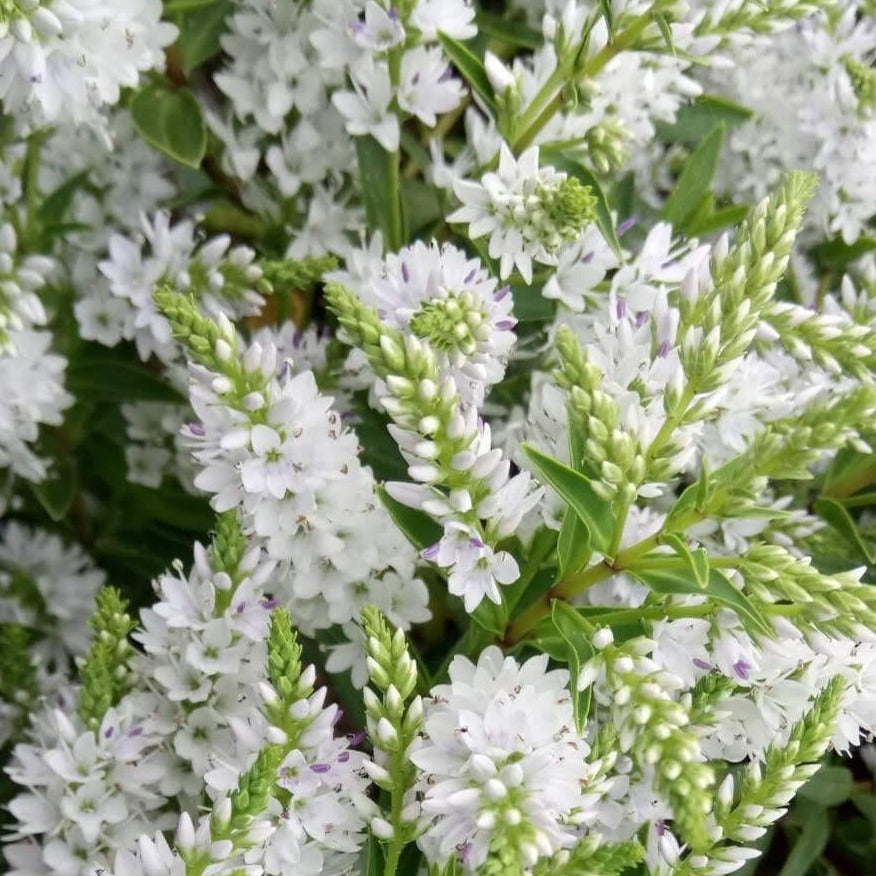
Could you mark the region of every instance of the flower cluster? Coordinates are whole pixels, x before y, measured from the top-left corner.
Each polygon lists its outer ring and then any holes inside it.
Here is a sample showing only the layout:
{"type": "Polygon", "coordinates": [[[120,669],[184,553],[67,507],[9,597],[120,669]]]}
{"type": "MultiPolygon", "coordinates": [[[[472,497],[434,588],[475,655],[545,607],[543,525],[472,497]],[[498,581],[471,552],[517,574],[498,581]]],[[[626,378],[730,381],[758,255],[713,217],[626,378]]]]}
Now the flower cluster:
{"type": "Polygon", "coordinates": [[[829,869],[867,871],[876,834],[864,785],[876,726],[876,188],[876,8],[863,0],[612,0],[521,0],[499,5],[456,0],[123,0],[0,0],[0,744],[8,820],[0,854],[11,876],[507,876],[719,876],[739,870],[766,848],[802,871],[823,854],[829,869]]]}

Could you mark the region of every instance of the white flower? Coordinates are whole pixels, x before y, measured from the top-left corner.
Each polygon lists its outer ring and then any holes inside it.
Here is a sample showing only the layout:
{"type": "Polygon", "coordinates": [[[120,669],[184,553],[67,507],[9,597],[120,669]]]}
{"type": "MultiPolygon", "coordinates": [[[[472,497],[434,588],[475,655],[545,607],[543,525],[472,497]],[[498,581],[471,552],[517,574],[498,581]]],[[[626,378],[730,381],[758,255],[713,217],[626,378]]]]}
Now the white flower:
{"type": "Polygon", "coordinates": [[[332,102],[345,119],[348,132],[354,135],[371,135],[389,152],[398,151],[400,132],[398,117],[389,110],[393,95],[388,69],[382,63],[358,67],[353,74],[353,91],[337,91],[332,96],[332,102]]]}
{"type": "Polygon", "coordinates": [[[532,282],[532,260],[548,265],[557,265],[557,251],[564,242],[576,238],[591,218],[588,191],[551,167],[539,167],[539,147],[530,147],[517,160],[504,143],[500,152],[498,171],[486,173],[479,183],[462,180],[454,184],[454,192],[464,205],[448,217],[448,222],[469,224],[468,234],[475,239],[489,234],[489,255],[500,260],[502,279],[508,277],[515,266],[527,284],[532,282]]]}
{"type": "Polygon", "coordinates": [[[581,783],[586,777],[587,746],[576,737],[565,669],[547,672],[547,656],[541,655],[520,665],[491,646],[482,652],[476,665],[457,655],[449,668],[450,684],[435,687],[426,703],[423,745],[410,756],[420,772],[426,830],[419,843],[429,861],[442,867],[459,848],[466,872],[475,872],[485,861],[491,837],[504,829],[508,846],[517,847],[526,866],[532,866],[540,855],[551,854],[571,841],[563,820],[581,804],[581,783]]]}
{"type": "Polygon", "coordinates": [[[416,116],[429,127],[434,127],[437,121],[436,115],[451,111],[459,105],[464,93],[460,81],[454,78],[441,49],[437,47],[418,46],[406,52],[402,58],[400,78],[398,89],[398,102],[400,107],[416,116]]]}
{"type": "Polygon", "coordinates": [[[10,24],[7,19],[0,33],[0,86],[6,111],[35,126],[57,123],[76,124],[98,122],[100,106],[118,103],[122,88],[137,87],[141,72],[164,67],[164,48],[175,40],[179,30],[174,25],[161,21],[162,5],[158,0],[133,0],[120,6],[97,0],[63,0],[51,3],[32,2],[17,11],[21,15],[10,24]]]}

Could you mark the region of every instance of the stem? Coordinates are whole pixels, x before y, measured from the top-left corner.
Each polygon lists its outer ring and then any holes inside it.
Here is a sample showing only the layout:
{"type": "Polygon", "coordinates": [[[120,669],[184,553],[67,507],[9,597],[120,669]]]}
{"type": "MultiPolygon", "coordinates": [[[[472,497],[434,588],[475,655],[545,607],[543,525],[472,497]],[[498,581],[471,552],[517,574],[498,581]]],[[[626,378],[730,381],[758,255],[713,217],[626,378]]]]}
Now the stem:
{"type": "Polygon", "coordinates": [[[37,228],[37,217],[39,197],[38,184],[38,179],[40,164],[40,155],[42,146],[49,134],[49,130],[42,130],[33,134],[28,138],[26,148],[23,183],[25,198],[25,224],[24,235],[27,241],[27,245],[32,245],[37,228]]]}
{"type": "Polygon", "coordinates": [[[677,406],[672,414],[668,416],[655,436],[647,450],[645,459],[648,470],[657,453],[661,450],[685,416],[691,403],[696,395],[695,391],[690,383],[688,383],[677,406]]]}
{"type": "Polygon", "coordinates": [[[613,562],[605,560],[583,571],[571,574],[556,584],[542,597],[525,610],[508,629],[505,639],[505,644],[510,646],[526,636],[538,622],[549,614],[551,601],[558,598],[567,601],[599,582],[621,571],[658,545],[660,534],[645,539],[625,551],[619,552],[613,562]]]}
{"type": "Polygon", "coordinates": [[[665,5],[665,0],[656,0],[652,6],[612,41],[608,43],[595,55],[584,63],[578,72],[574,70],[574,59],[559,66],[544,84],[520,119],[520,132],[512,142],[512,150],[516,156],[530,145],[564,103],[562,92],[567,83],[595,77],[615,56],[632,46],[650,24],[661,7],[665,5]]]}
{"type": "Polygon", "coordinates": [[[401,201],[400,168],[400,150],[390,153],[389,171],[387,183],[390,211],[387,229],[388,234],[387,247],[389,251],[398,251],[404,244],[404,238],[401,201]]]}
{"type": "Polygon", "coordinates": [[[401,816],[404,788],[400,777],[403,770],[403,765],[400,761],[401,753],[395,753],[393,757],[393,769],[394,777],[393,788],[391,792],[391,815],[393,831],[393,837],[388,848],[384,871],[384,876],[394,876],[397,870],[401,852],[404,844],[400,835],[401,831],[401,816]]]}

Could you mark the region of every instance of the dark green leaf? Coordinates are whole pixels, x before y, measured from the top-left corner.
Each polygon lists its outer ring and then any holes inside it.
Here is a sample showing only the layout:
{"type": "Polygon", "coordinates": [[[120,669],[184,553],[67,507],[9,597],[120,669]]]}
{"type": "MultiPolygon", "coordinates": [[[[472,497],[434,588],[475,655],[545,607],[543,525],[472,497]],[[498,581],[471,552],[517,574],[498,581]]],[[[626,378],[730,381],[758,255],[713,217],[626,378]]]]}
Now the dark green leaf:
{"type": "Polygon", "coordinates": [[[823,766],[799,789],[799,795],[821,806],[837,806],[850,798],[854,785],[852,773],[848,768],[840,766],[823,766]]]}
{"type": "Polygon", "coordinates": [[[394,248],[394,238],[396,234],[392,217],[396,208],[392,201],[391,189],[387,182],[394,170],[393,165],[394,157],[369,135],[355,138],[362,196],[364,203],[368,225],[373,230],[380,230],[387,245],[394,248]]]}
{"type": "Polygon", "coordinates": [[[442,33],[438,33],[439,39],[444,50],[465,80],[482,100],[494,117],[496,113],[496,108],[494,92],[488,78],[482,61],[478,58],[462,43],[442,33]]]}
{"type": "Polygon", "coordinates": [[[675,186],[666,203],[662,212],[662,217],[673,225],[676,231],[685,229],[685,223],[692,217],[703,198],[709,195],[712,181],[716,172],[725,129],[722,123],[708,134],[691,154],[687,160],[675,186]]]}
{"type": "Polygon", "coordinates": [[[415,238],[418,233],[430,228],[443,218],[444,213],[435,188],[415,179],[403,181],[402,194],[404,205],[404,212],[412,234],[415,238]]]}
{"type": "Polygon", "coordinates": [[[76,493],[78,479],[74,465],[70,458],[63,458],[54,461],[50,470],[48,478],[43,482],[30,484],[31,491],[52,520],[57,521],[64,519],[71,505],[76,493]]]}
{"type": "Polygon", "coordinates": [[[779,876],[806,876],[819,858],[827,845],[830,833],[830,824],[826,811],[823,807],[811,805],[805,809],[805,821],[799,836],[784,864],[779,872],[779,876]]]}
{"type": "Polygon", "coordinates": [[[594,653],[594,649],[577,613],[569,604],[561,600],[554,600],[551,605],[551,620],[559,635],[566,644],[570,676],[570,689],[576,726],[579,734],[583,732],[590,708],[591,698],[591,686],[579,692],[577,683],[581,670],[585,663],[591,659],[594,653]]]}
{"type": "Polygon", "coordinates": [[[680,109],[673,124],[658,124],[658,135],[666,142],[679,142],[695,146],[718,125],[723,124],[728,128],[740,125],[752,117],[752,111],[728,100],[710,95],[703,95],[692,103],[680,109]]]}
{"type": "MultiPolygon", "coordinates": [[[[189,11],[177,19],[180,30],[180,35],[176,44],[180,54],[183,69],[187,74],[218,54],[221,49],[220,39],[225,30],[225,20],[234,8],[233,0],[213,0],[205,8],[189,11]]],[[[195,4],[201,0],[192,0],[195,4]]]]}
{"type": "Polygon", "coordinates": [[[838,270],[842,270],[851,262],[859,259],[868,253],[876,250],[876,238],[868,236],[860,236],[853,244],[847,244],[840,238],[818,244],[812,251],[814,256],[821,265],[838,270]]]}
{"type": "Polygon", "coordinates": [[[814,507],[815,512],[831,526],[844,540],[852,550],[854,560],[864,562],[869,565],[874,564],[874,554],[864,541],[858,528],[848,511],[843,505],[831,498],[826,497],[818,500],[814,507]]]}
{"type": "Polygon", "coordinates": [[[612,213],[604,191],[599,181],[593,173],[581,164],[560,152],[544,148],[541,152],[541,158],[543,163],[552,165],[558,170],[578,178],[580,182],[590,187],[592,193],[596,199],[596,223],[604,238],[618,256],[621,256],[621,248],[612,213]]]}
{"type": "Polygon", "coordinates": [[[417,876],[420,872],[422,861],[422,853],[415,843],[409,843],[403,850],[401,855],[397,872],[397,876],[417,876]]]}
{"type": "Polygon", "coordinates": [[[170,89],[157,85],[148,85],[134,94],[130,104],[131,115],[136,130],[147,143],[182,164],[192,167],[198,167],[206,151],[207,139],[206,128],[199,101],[186,89],[170,89]]]}
{"type": "Polygon", "coordinates": [[[397,526],[417,550],[423,550],[437,543],[442,535],[442,527],[424,512],[404,505],[392,498],[382,485],[377,488],[379,497],[397,526]]]}
{"type": "Polygon", "coordinates": [[[703,218],[696,217],[688,223],[688,233],[695,236],[707,236],[724,230],[730,227],[734,227],[741,223],[750,212],[750,205],[744,204],[735,204],[712,211],[703,218]]]}
{"type": "Polygon", "coordinates": [[[184,400],[166,380],[133,363],[116,358],[100,356],[73,359],[67,371],[66,384],[68,390],[78,396],[94,401],[116,402],[135,401],[174,402],[183,404],[184,400]]]}
{"type": "Polygon", "coordinates": [[[647,568],[649,556],[641,559],[641,564],[626,570],[640,580],[653,592],[662,595],[708,595],[718,602],[733,609],[750,632],[773,637],[773,629],[761,613],[742,592],[738,590],[722,572],[711,568],[707,587],[701,589],[690,569],[672,569],[657,567],[647,568]]]}
{"type": "Polygon", "coordinates": [[[504,17],[482,10],[477,10],[476,21],[479,33],[512,46],[533,50],[540,48],[544,42],[542,33],[519,20],[509,20],[504,17]]]}
{"type": "Polygon", "coordinates": [[[591,546],[604,555],[610,550],[616,526],[616,522],[610,501],[602,498],[595,492],[589,479],[555,459],[548,456],[530,445],[524,444],[523,448],[544,482],[552,487],[577,514],[589,532],[591,546]]]}
{"type": "Polygon", "coordinates": [[[557,556],[559,568],[559,579],[565,578],[567,574],[575,572],[583,566],[590,554],[589,544],[590,534],[586,526],[571,507],[567,507],[557,542],[557,556]]]}
{"type": "Polygon", "coordinates": [[[554,318],[556,311],[556,300],[545,298],[537,288],[518,284],[512,284],[513,308],[514,315],[518,322],[534,322],[549,321],[554,318]]]}

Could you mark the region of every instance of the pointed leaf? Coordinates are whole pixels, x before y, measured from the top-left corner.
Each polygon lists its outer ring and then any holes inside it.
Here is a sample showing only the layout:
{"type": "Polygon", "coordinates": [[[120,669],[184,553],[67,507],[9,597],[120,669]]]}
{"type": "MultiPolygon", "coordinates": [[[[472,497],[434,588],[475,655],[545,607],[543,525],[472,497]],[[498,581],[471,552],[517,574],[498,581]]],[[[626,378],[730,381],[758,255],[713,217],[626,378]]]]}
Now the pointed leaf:
{"type": "Polygon", "coordinates": [[[443,528],[425,512],[404,505],[392,498],[382,485],[377,488],[378,496],[397,526],[415,548],[423,550],[437,543],[443,535],[443,528]]]}
{"type": "Polygon", "coordinates": [[[830,822],[824,807],[812,805],[805,808],[804,813],[804,822],[797,840],[784,862],[778,876],[805,876],[809,873],[827,845],[830,834],[830,822]]]}
{"type": "Polygon", "coordinates": [[[171,89],[158,85],[149,85],[136,92],[131,100],[130,111],[134,126],[142,138],[153,147],[186,166],[197,168],[205,154],[207,142],[207,132],[200,104],[190,92],[184,89],[171,89]]]}
{"type": "Polygon", "coordinates": [[[559,635],[566,644],[570,676],[570,689],[576,726],[579,734],[584,731],[591,702],[591,688],[589,687],[583,691],[578,690],[577,682],[583,665],[593,657],[594,649],[576,611],[567,603],[560,600],[554,600],[551,605],[551,620],[559,635]]]}
{"type": "Polygon", "coordinates": [[[667,200],[662,213],[663,218],[672,224],[676,231],[683,230],[687,221],[691,219],[703,198],[710,193],[711,184],[716,172],[725,130],[723,124],[719,124],[708,134],[691,154],[686,162],[673,191],[667,200]]]}
{"type": "Polygon", "coordinates": [[[718,602],[733,609],[750,632],[773,638],[774,634],[771,626],[754,604],[740,591],[731,582],[722,572],[711,568],[709,573],[708,586],[703,589],[699,586],[692,572],[688,569],[646,568],[647,558],[643,558],[643,565],[626,569],[655,593],[662,595],[708,595],[718,602]]]}
{"type": "Polygon", "coordinates": [[[355,138],[362,196],[369,228],[374,231],[378,230],[382,232],[385,244],[391,249],[398,249],[404,241],[393,240],[396,234],[393,217],[396,206],[392,201],[392,191],[387,182],[393,172],[392,165],[393,155],[385,150],[378,141],[369,135],[355,138]]]}
{"type": "Polygon", "coordinates": [[[662,541],[673,548],[684,561],[692,573],[699,587],[705,589],[708,585],[709,569],[707,553],[703,548],[699,548],[692,552],[682,537],[673,533],[663,537],[662,541]]]}
{"type": "Polygon", "coordinates": [[[865,543],[855,522],[845,507],[834,499],[826,497],[818,500],[815,504],[815,511],[823,519],[839,534],[853,551],[857,559],[872,565],[876,560],[872,551],[865,543]]]}
{"type": "Polygon", "coordinates": [[[542,480],[553,488],[577,514],[590,533],[590,543],[593,548],[603,554],[607,553],[611,546],[616,524],[611,502],[599,496],[594,489],[589,479],[555,459],[548,456],[530,445],[523,445],[523,449],[537,470],[542,480]]]}
{"type": "Polygon", "coordinates": [[[589,544],[590,540],[590,535],[587,527],[570,506],[565,512],[557,543],[557,554],[559,569],[559,578],[564,578],[567,574],[575,572],[583,566],[590,554],[589,544]]]}
{"type": "Polygon", "coordinates": [[[462,43],[443,33],[439,32],[438,36],[444,50],[461,75],[489,109],[494,117],[496,114],[495,95],[482,61],[477,57],[462,43]]]}

